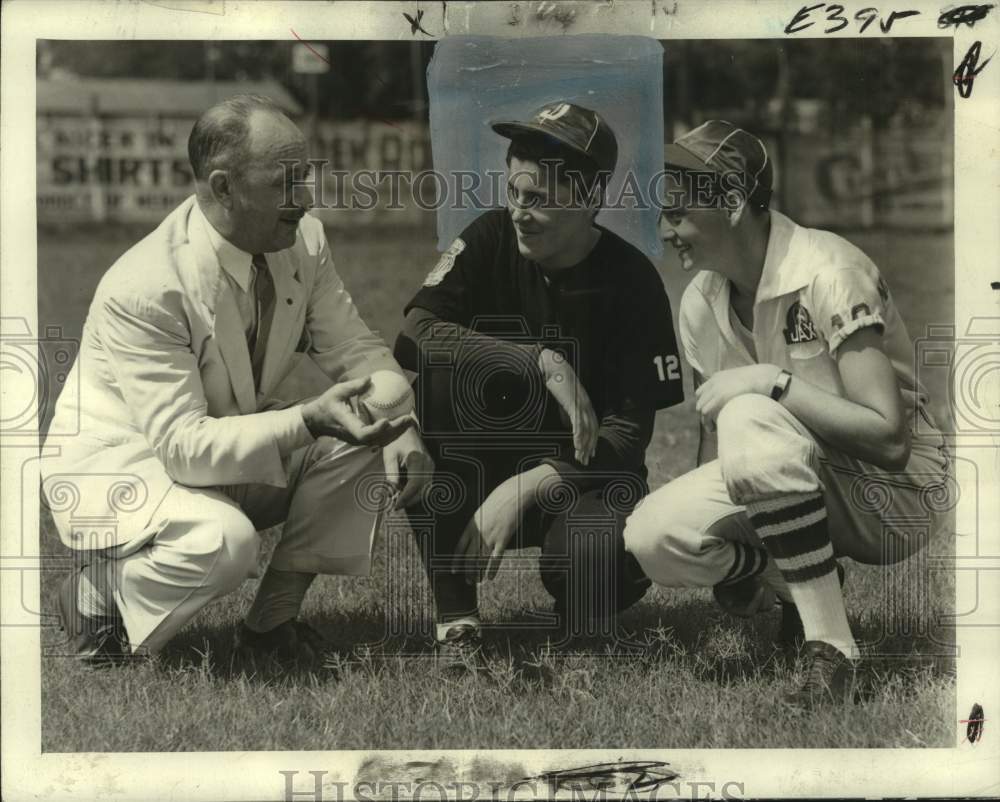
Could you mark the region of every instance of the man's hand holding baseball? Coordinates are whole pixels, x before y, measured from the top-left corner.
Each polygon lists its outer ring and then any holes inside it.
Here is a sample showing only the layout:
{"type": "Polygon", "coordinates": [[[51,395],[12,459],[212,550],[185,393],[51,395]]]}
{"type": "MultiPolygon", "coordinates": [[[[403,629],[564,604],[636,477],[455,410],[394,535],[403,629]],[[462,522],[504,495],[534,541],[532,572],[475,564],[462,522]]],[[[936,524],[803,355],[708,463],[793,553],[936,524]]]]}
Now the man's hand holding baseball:
{"type": "Polygon", "coordinates": [[[539,355],[539,366],[544,376],[547,388],[569,417],[572,428],[575,457],[582,465],[587,465],[596,452],[599,430],[599,423],[588,394],[573,369],[562,355],[550,349],[544,348],[539,355]]]}
{"type": "Polygon", "coordinates": [[[316,398],[302,405],[302,415],[306,426],[314,437],[327,436],[336,438],[353,445],[386,446],[416,424],[409,414],[393,419],[381,419],[366,425],[358,416],[351,405],[350,400],[366,391],[370,384],[370,378],[366,377],[348,381],[339,382],[316,398]]]}

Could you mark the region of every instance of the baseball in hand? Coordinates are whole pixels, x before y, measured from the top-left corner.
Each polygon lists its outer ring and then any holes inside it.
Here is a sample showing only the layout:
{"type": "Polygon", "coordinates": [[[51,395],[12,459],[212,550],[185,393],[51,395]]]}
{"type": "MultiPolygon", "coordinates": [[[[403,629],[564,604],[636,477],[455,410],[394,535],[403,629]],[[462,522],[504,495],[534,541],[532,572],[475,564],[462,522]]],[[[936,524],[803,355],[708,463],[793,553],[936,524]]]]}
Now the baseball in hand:
{"type": "Polygon", "coordinates": [[[414,410],[414,396],[408,381],[398,373],[388,370],[380,370],[372,373],[370,387],[359,398],[359,411],[367,414],[372,422],[383,418],[392,419],[408,414],[414,410]]]}

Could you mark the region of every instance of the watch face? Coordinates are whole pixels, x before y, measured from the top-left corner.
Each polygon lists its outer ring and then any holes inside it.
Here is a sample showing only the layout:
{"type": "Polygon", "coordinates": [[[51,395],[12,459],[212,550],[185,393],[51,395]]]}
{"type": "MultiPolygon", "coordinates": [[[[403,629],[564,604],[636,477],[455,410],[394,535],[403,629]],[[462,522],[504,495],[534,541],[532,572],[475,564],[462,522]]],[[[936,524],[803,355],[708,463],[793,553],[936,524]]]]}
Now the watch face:
{"type": "Polygon", "coordinates": [[[771,392],[771,398],[774,400],[779,400],[782,396],[790,383],[791,375],[789,372],[783,370],[777,378],[771,392]]]}

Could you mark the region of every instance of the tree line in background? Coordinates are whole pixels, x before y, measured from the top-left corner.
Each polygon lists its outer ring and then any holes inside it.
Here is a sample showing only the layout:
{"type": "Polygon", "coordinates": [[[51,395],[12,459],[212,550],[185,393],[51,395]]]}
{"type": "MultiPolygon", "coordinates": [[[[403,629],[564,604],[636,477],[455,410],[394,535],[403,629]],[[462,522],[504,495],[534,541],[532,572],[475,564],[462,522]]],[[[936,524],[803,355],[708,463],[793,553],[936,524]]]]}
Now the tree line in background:
{"type": "Polygon", "coordinates": [[[665,113],[675,121],[685,122],[710,116],[709,111],[740,112],[743,124],[773,122],[773,115],[789,112],[790,101],[813,100],[822,111],[825,123],[850,124],[867,117],[877,130],[902,115],[920,115],[922,110],[937,113],[950,102],[952,43],[950,39],[856,39],[816,40],[728,40],[664,42],[665,113]]]}
{"type": "MultiPolygon", "coordinates": [[[[770,120],[793,100],[814,100],[832,118],[844,123],[867,116],[877,128],[910,109],[942,108],[949,101],[951,39],[860,39],[664,41],[665,114],[668,124],[689,124],[715,112],[738,112],[743,123],[770,120]]],[[[314,79],[316,83],[319,117],[330,119],[426,119],[427,112],[425,70],[433,54],[434,42],[328,41],[331,68],[318,76],[296,74],[291,67],[294,40],[284,41],[71,41],[39,41],[39,75],[73,74],[92,77],[120,77],[192,80],[277,80],[307,107],[314,79]]]]}
{"type": "Polygon", "coordinates": [[[292,70],[292,50],[296,40],[278,41],[67,41],[49,40],[39,44],[39,75],[73,74],[90,77],[195,80],[255,81],[271,79],[278,81],[307,109],[313,80],[318,84],[318,116],[333,119],[379,118],[384,119],[426,118],[427,101],[424,74],[433,52],[434,42],[403,43],[384,41],[339,41],[323,43],[329,47],[330,71],[316,75],[299,75],[292,70]],[[419,82],[413,79],[414,70],[421,76],[419,82]]]}

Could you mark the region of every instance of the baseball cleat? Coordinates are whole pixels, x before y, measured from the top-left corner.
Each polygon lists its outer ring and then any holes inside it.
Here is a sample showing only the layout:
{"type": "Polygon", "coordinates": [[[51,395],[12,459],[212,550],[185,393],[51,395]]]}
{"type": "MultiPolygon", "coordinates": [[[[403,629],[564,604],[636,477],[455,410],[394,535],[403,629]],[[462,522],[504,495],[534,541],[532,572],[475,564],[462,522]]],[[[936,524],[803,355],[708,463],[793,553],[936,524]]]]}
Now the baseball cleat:
{"type": "Polygon", "coordinates": [[[447,629],[444,638],[435,642],[435,660],[438,671],[447,674],[475,674],[487,669],[482,643],[480,629],[472,624],[461,623],[447,629]]]}
{"type": "Polygon", "coordinates": [[[820,641],[809,641],[804,644],[805,655],[807,662],[805,679],[802,686],[785,694],[782,700],[785,704],[796,709],[808,711],[825,704],[854,704],[857,693],[857,680],[859,661],[852,660],[830,644],[820,641]]]}
{"type": "MultiPolygon", "coordinates": [[[[779,644],[783,647],[797,651],[805,641],[805,635],[803,625],[796,606],[793,602],[787,602],[779,599],[781,608],[781,620],[777,639],[779,644]]],[[[844,566],[838,561],[836,565],[839,584],[843,589],[846,573],[844,566]]]]}
{"type": "Polygon", "coordinates": [[[255,663],[259,660],[272,660],[283,666],[296,665],[307,668],[318,667],[329,645],[325,638],[305,622],[292,619],[262,633],[255,632],[244,623],[239,626],[234,638],[234,652],[246,661],[255,663]]]}
{"type": "Polygon", "coordinates": [[[750,618],[760,613],[771,609],[775,605],[777,597],[774,591],[761,581],[759,577],[754,576],[729,584],[718,584],[713,587],[713,594],[717,603],[723,610],[731,615],[742,618],[750,618]]]}

